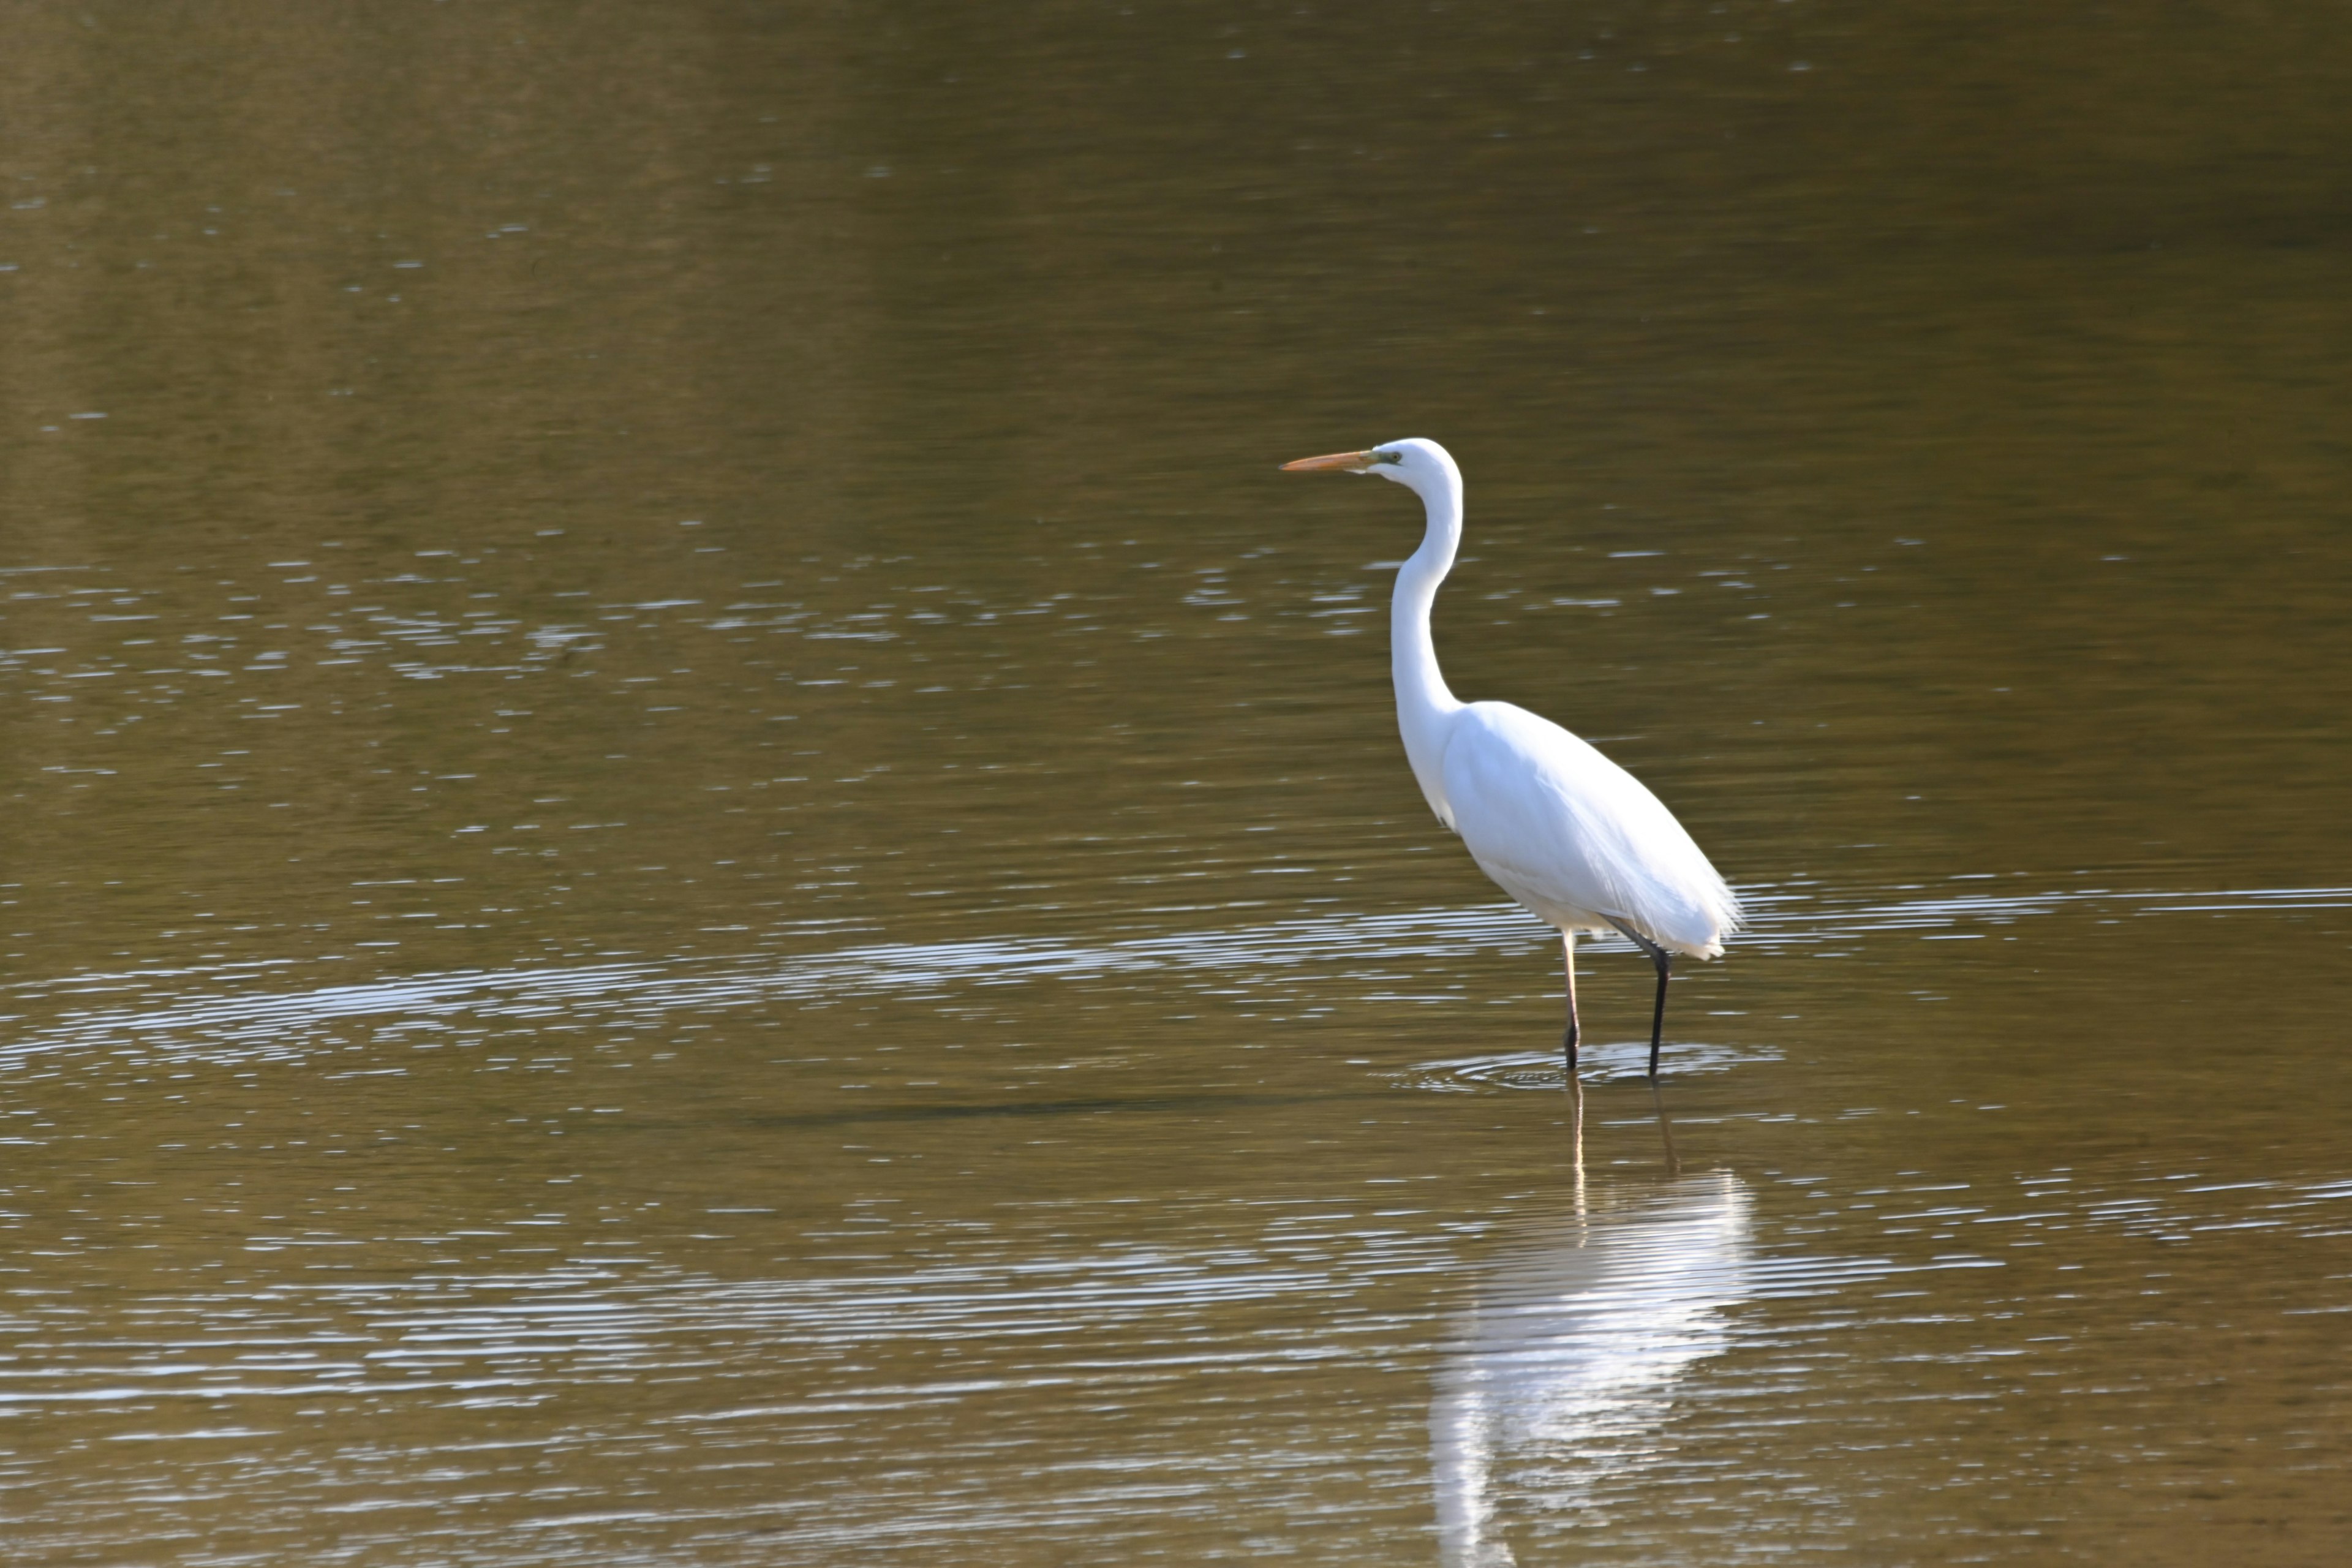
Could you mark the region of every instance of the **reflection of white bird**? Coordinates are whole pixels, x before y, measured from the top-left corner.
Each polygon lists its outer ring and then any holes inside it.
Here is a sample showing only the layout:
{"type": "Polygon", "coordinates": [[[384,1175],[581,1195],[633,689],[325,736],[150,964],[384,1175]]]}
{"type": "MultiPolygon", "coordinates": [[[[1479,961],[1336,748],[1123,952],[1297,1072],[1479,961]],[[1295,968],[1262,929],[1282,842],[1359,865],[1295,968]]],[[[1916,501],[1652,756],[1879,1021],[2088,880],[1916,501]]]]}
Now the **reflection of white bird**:
{"type": "Polygon", "coordinates": [[[1564,1048],[1568,1070],[1574,1074],[1579,1037],[1573,965],[1573,934],[1614,928],[1644,950],[1658,972],[1648,1073],[1657,1076],[1666,989],[1675,953],[1716,957],[1740,918],[1736,899],[1687,833],[1647,788],[1587,742],[1539,716],[1502,701],[1461,702],[1451,694],[1439,670],[1429,622],[1436,590],[1453,563],[1463,528],[1463,480],[1449,453],[1432,441],[1407,438],[1364,451],[1301,459],[1284,468],[1373,473],[1404,485],[1423,499],[1428,515],[1424,541],[1398,574],[1391,607],[1392,675],[1404,746],[1418,784],[1441,821],[1459,834],[1480,868],[1516,900],[1563,933],[1568,1017],[1564,1048]]]}
{"type": "Polygon", "coordinates": [[[1493,1266],[1437,1377],[1430,1420],[1437,1520],[1446,1568],[1502,1568],[1517,1561],[1505,1537],[1507,1520],[1528,1530],[1583,1517],[1625,1472],[1650,1460],[1656,1451],[1647,1436],[1668,1415],[1677,1381],[1694,1363],[1727,1347],[1730,1336],[1720,1311],[1749,1294],[1750,1212],[1747,1189],[1727,1173],[1678,1181],[1658,1200],[1619,1215],[1598,1215],[1506,1252],[1493,1266]]]}

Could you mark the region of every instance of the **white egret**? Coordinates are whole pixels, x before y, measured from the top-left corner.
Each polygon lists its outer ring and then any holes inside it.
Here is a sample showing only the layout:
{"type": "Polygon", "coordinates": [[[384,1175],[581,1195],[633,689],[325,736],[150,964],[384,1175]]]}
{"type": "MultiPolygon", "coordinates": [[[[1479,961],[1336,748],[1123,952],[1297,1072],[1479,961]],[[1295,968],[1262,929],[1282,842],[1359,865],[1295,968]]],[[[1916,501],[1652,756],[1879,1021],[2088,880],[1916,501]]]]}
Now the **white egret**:
{"type": "Polygon", "coordinates": [[[1685,830],[1647,788],[1589,743],[1550,721],[1509,703],[1455,700],[1440,673],[1430,628],[1435,591],[1454,563],[1463,528],[1463,480],[1451,455],[1434,442],[1415,437],[1365,450],[1300,459],[1283,468],[1376,474],[1416,492],[1427,509],[1425,539],[1398,572],[1391,605],[1391,664],[1400,725],[1407,757],[1421,789],[1441,822],[1460,836],[1479,868],[1522,905],[1562,932],[1567,995],[1564,1056],[1570,1077],[1577,1069],[1579,1034],[1572,945],[1577,932],[1615,929],[1648,954],[1658,974],[1648,1074],[1657,1077],[1666,991],[1675,953],[1712,959],[1741,919],[1736,898],[1685,830]]]}

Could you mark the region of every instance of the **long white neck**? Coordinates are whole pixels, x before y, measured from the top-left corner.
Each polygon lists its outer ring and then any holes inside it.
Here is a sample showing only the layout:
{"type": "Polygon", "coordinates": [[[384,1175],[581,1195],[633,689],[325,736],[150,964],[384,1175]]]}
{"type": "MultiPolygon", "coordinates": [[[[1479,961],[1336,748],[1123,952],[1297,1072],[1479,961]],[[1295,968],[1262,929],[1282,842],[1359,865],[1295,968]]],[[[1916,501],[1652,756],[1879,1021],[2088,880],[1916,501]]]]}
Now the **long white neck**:
{"type": "Polygon", "coordinates": [[[1454,816],[1443,787],[1442,764],[1447,724],[1464,705],[1452,695],[1440,671],[1431,630],[1431,615],[1437,589],[1453,565],[1463,528],[1463,484],[1459,471],[1448,458],[1436,474],[1423,474],[1412,487],[1426,503],[1427,521],[1424,541],[1399,571],[1391,603],[1391,663],[1400,728],[1410,764],[1433,811],[1451,827],[1454,816]]]}

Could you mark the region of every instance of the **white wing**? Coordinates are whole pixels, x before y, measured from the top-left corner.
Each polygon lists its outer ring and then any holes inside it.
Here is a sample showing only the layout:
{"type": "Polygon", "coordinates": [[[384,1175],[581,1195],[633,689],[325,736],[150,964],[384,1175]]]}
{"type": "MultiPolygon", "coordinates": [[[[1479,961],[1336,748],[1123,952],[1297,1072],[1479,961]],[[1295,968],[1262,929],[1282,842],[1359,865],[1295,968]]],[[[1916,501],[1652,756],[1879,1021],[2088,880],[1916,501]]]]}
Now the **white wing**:
{"type": "Polygon", "coordinates": [[[1539,716],[1504,702],[1479,702],[1464,707],[1453,719],[1443,760],[1444,787],[1456,830],[1483,870],[1540,917],[1565,929],[1605,929],[1606,916],[1624,921],[1668,949],[1704,957],[1719,955],[1723,936],[1739,921],[1737,901],[1710,863],[1668,810],[1637,780],[1585,742],[1539,716]]]}

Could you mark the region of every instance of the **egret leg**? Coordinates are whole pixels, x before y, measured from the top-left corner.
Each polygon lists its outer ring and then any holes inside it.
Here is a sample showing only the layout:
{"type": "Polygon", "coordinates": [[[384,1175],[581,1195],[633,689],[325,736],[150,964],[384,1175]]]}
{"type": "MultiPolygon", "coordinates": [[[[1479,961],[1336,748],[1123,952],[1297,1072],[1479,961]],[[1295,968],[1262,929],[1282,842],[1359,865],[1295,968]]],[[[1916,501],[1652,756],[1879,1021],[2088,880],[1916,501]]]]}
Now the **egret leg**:
{"type": "Polygon", "coordinates": [[[1650,958],[1657,971],[1658,980],[1654,1006],[1648,1075],[1654,1081],[1658,1076],[1663,1027],[1663,1018],[1671,971],[1672,953],[1621,921],[1611,917],[1610,923],[1643,951],[1650,958]]]}
{"type": "Polygon", "coordinates": [[[1654,1081],[1658,1078],[1663,1028],[1663,1019],[1671,972],[1672,955],[1659,949],[1654,960],[1657,970],[1658,981],[1654,1009],[1653,1031],[1647,1076],[1654,1081]]]}
{"type": "Polygon", "coordinates": [[[1565,1072],[1572,1089],[1578,1070],[1580,1030],[1577,1005],[1574,969],[1573,932],[1563,931],[1563,939],[1566,984],[1566,1026],[1563,1047],[1565,1072]]]}

